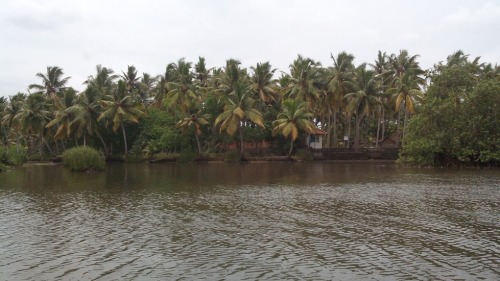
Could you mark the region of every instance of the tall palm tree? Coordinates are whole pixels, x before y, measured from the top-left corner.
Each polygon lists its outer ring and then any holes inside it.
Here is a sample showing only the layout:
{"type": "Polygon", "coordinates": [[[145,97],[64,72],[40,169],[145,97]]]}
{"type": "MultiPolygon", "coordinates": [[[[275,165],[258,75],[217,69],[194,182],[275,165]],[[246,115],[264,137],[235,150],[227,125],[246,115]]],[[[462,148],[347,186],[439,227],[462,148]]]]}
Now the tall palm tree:
{"type": "Polygon", "coordinates": [[[411,73],[405,73],[401,76],[394,80],[393,87],[387,90],[388,93],[395,96],[395,111],[399,113],[402,108],[404,108],[404,110],[403,139],[404,137],[406,128],[409,115],[415,113],[415,108],[417,103],[422,102],[423,98],[423,93],[421,90],[421,86],[425,84],[425,80],[419,76],[414,75],[411,73]]]}
{"type": "Polygon", "coordinates": [[[233,89],[225,98],[224,112],[219,115],[214,122],[216,127],[220,122],[220,132],[225,131],[233,137],[239,131],[240,145],[240,152],[243,156],[244,150],[244,143],[242,126],[246,121],[250,121],[262,128],[264,128],[262,113],[254,107],[255,101],[251,96],[252,94],[248,85],[246,85],[241,82],[232,85],[233,89]]]}
{"type": "Polygon", "coordinates": [[[269,62],[263,63],[257,63],[256,67],[250,67],[253,72],[251,79],[250,89],[257,94],[257,95],[264,103],[268,104],[272,102],[277,102],[277,87],[273,76],[276,69],[271,69],[271,66],[269,62]]]}
{"type": "Polygon", "coordinates": [[[308,106],[306,102],[299,101],[291,99],[288,99],[283,102],[282,107],[282,111],[278,114],[277,119],[272,123],[274,128],[272,132],[273,136],[278,134],[282,134],[286,138],[290,137],[291,141],[290,148],[288,155],[289,158],[293,151],[293,145],[298,136],[300,131],[304,131],[310,133],[314,132],[316,127],[312,121],[313,114],[308,110],[308,106]]]}
{"type": "Polygon", "coordinates": [[[204,87],[208,86],[208,81],[210,77],[210,69],[206,68],[205,58],[203,57],[199,57],[199,61],[195,64],[194,69],[195,67],[195,72],[194,77],[199,84],[200,86],[204,87]]]}
{"type": "Polygon", "coordinates": [[[197,148],[198,156],[202,155],[201,154],[201,147],[199,139],[199,137],[201,134],[201,126],[209,124],[208,120],[211,116],[208,114],[202,114],[201,111],[197,111],[199,112],[194,113],[189,116],[185,117],[178,121],[176,125],[176,127],[184,129],[187,129],[193,126],[195,139],[197,143],[197,148]]]}
{"type": "Polygon", "coordinates": [[[75,104],[76,94],[74,90],[68,90],[70,91],[65,91],[63,99],[55,104],[52,112],[53,114],[52,120],[44,127],[50,128],[57,125],[57,130],[54,136],[55,140],[70,136],[72,132],[71,127],[71,123],[74,116],[71,112],[66,110],[75,104]]]}
{"type": "Polygon", "coordinates": [[[193,74],[191,71],[191,62],[186,62],[183,58],[179,59],[177,64],[174,65],[175,69],[174,76],[174,81],[167,83],[168,95],[168,102],[170,106],[179,109],[182,113],[186,113],[191,106],[199,99],[195,87],[193,83],[193,74]]]}
{"type": "Polygon", "coordinates": [[[78,96],[75,104],[66,110],[73,116],[70,126],[75,129],[73,129],[78,137],[84,136],[84,145],[87,134],[89,136],[96,134],[100,140],[106,153],[108,152],[106,144],[100,132],[99,128],[99,124],[97,120],[101,113],[102,107],[100,101],[100,96],[94,88],[88,88],[78,96]]]}
{"type": "Polygon", "coordinates": [[[16,139],[16,144],[19,144],[21,133],[20,123],[15,120],[15,116],[21,111],[22,107],[26,100],[26,95],[22,93],[17,94],[9,98],[9,102],[5,105],[3,114],[1,120],[0,120],[5,129],[6,127],[13,134],[16,139]]]}
{"type": "Polygon", "coordinates": [[[111,95],[104,96],[106,99],[101,100],[101,104],[104,108],[104,110],[98,118],[97,121],[105,119],[108,124],[112,124],[113,131],[117,131],[121,126],[124,142],[124,151],[126,156],[128,152],[128,149],[124,122],[130,121],[138,123],[139,118],[146,114],[141,110],[141,106],[133,102],[131,97],[128,93],[128,88],[126,83],[120,80],[116,89],[111,95]]]}
{"type": "MultiPolygon", "coordinates": [[[[341,109],[344,97],[347,93],[351,92],[353,88],[354,72],[354,63],[353,65],[354,56],[345,52],[341,52],[335,58],[332,54],[331,57],[334,65],[326,69],[326,76],[328,92],[328,100],[326,104],[329,108],[330,116],[334,118],[329,118],[329,124],[333,129],[333,146],[337,147],[338,141],[338,116],[341,109]]],[[[330,131],[332,131],[330,127],[327,132],[327,146],[330,147],[331,139],[330,131]]]]}
{"type": "Polygon", "coordinates": [[[138,89],[139,82],[141,78],[136,74],[138,74],[138,70],[133,65],[129,65],[127,68],[127,72],[126,73],[122,71],[122,73],[121,77],[126,84],[126,87],[128,94],[131,94],[133,90],[138,89]]]}
{"type": "Polygon", "coordinates": [[[27,136],[34,135],[39,138],[40,144],[40,148],[45,144],[50,152],[53,153],[49,145],[46,141],[44,137],[44,132],[45,126],[49,121],[49,114],[50,116],[49,105],[44,96],[40,93],[36,93],[28,96],[26,101],[23,105],[20,111],[14,116],[13,122],[19,123],[20,128],[27,136]]]}
{"type": "Polygon", "coordinates": [[[356,83],[354,91],[345,95],[344,99],[348,102],[346,109],[346,111],[356,114],[355,136],[354,147],[359,148],[360,132],[360,125],[363,119],[371,114],[371,113],[378,112],[381,106],[381,102],[378,96],[379,92],[377,82],[373,71],[366,70],[366,65],[363,64],[356,69],[356,83]]]}
{"type": "Polygon", "coordinates": [[[168,93],[168,86],[167,88],[168,83],[173,82],[175,78],[175,75],[176,67],[175,63],[171,63],[166,66],[166,67],[164,75],[160,75],[156,77],[157,83],[156,82],[156,87],[154,89],[154,97],[155,103],[154,105],[160,109],[163,105],[163,101],[167,95],[168,93]]]}
{"type": "Polygon", "coordinates": [[[320,72],[318,71],[321,64],[309,58],[304,58],[299,55],[290,66],[290,77],[288,82],[288,86],[284,89],[284,98],[293,98],[298,100],[307,102],[311,110],[313,105],[320,98],[320,91],[318,88],[320,81],[320,72]]]}
{"type": "Polygon", "coordinates": [[[57,94],[61,89],[65,87],[66,84],[71,77],[61,77],[65,74],[62,69],[56,66],[48,66],[46,74],[41,73],[37,73],[36,76],[42,79],[42,84],[32,84],[27,88],[38,90],[38,93],[44,93],[54,102],[57,98],[57,94]]]}
{"type": "Polygon", "coordinates": [[[107,95],[113,89],[114,85],[114,81],[119,78],[119,75],[114,74],[113,70],[109,68],[103,67],[100,65],[96,65],[96,75],[94,76],[92,75],[88,76],[87,80],[82,84],[87,85],[87,87],[91,87],[95,89],[98,94],[102,96],[107,95]]]}

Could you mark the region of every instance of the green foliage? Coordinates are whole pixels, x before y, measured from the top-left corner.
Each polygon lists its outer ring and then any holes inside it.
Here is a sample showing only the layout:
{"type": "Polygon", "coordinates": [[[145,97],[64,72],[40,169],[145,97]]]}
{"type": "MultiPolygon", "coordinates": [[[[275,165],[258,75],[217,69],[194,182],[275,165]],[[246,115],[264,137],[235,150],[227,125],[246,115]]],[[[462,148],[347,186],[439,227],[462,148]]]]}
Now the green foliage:
{"type": "Polygon", "coordinates": [[[295,154],[295,158],[299,160],[305,161],[309,161],[313,160],[313,156],[312,152],[308,149],[298,149],[296,153],[295,154]]]}
{"type": "Polygon", "coordinates": [[[184,163],[189,162],[194,162],[192,161],[196,160],[196,154],[193,150],[187,149],[180,152],[178,159],[179,161],[180,162],[184,163]]]}
{"type": "Polygon", "coordinates": [[[64,165],[68,167],[73,171],[92,171],[96,170],[99,171],[104,169],[105,163],[103,155],[93,148],[84,146],[72,148],[64,152],[62,156],[64,165]]]}
{"type": "Polygon", "coordinates": [[[20,165],[26,162],[27,160],[27,150],[19,145],[14,145],[16,146],[5,147],[7,146],[0,146],[0,163],[2,163],[5,165],[15,166],[20,165]]]}
{"type": "Polygon", "coordinates": [[[500,115],[498,109],[500,105],[500,80],[476,76],[473,69],[467,64],[462,66],[454,65],[450,67],[439,66],[437,71],[432,77],[432,83],[428,90],[426,102],[420,113],[411,120],[401,154],[400,162],[416,165],[443,165],[448,166],[465,165],[500,165],[500,115]]]}
{"type": "Polygon", "coordinates": [[[236,150],[229,150],[231,151],[227,151],[225,155],[225,161],[230,162],[238,162],[242,160],[242,156],[240,152],[236,150]]]}

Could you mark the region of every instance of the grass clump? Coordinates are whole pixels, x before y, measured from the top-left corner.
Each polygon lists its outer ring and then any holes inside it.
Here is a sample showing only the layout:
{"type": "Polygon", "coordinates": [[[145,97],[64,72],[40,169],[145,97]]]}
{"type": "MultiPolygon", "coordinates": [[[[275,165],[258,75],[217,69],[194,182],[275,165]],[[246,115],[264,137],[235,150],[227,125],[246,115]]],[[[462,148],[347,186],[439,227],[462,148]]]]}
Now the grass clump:
{"type": "Polygon", "coordinates": [[[90,147],[82,146],[72,148],[64,152],[62,156],[64,165],[68,167],[73,171],[100,171],[104,169],[105,163],[103,155],[96,150],[90,147]]]}
{"type": "Polygon", "coordinates": [[[10,166],[16,166],[21,165],[27,161],[27,153],[26,149],[18,145],[14,145],[16,146],[9,146],[11,147],[4,146],[0,146],[0,171],[10,170],[10,166]]]}

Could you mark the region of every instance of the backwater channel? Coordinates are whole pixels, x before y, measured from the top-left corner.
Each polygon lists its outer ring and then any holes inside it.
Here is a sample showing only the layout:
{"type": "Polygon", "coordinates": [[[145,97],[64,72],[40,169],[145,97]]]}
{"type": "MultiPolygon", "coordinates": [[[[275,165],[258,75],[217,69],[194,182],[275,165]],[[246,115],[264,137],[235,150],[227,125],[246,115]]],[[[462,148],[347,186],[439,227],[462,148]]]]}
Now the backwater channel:
{"type": "Polygon", "coordinates": [[[315,162],[311,163],[277,163],[143,164],[109,164],[103,173],[73,173],[60,166],[35,166],[19,168],[0,174],[0,280],[423,280],[500,280],[500,170],[409,169],[382,162],[351,163],[315,162]]]}

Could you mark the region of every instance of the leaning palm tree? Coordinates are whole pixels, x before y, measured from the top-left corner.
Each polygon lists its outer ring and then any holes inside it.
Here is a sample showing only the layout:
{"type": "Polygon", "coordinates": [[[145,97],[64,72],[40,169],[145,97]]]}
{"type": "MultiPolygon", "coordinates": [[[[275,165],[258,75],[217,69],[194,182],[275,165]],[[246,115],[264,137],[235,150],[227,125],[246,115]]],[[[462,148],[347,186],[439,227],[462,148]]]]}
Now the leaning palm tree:
{"type": "Polygon", "coordinates": [[[311,120],[313,115],[308,109],[307,103],[291,99],[287,99],[282,104],[283,108],[281,113],[277,116],[277,120],[273,121],[272,125],[274,126],[272,133],[274,136],[278,134],[282,134],[286,138],[290,137],[291,141],[290,148],[288,155],[289,158],[292,153],[293,149],[293,145],[298,136],[300,131],[304,131],[310,133],[314,132],[316,128],[314,124],[311,120]]]}
{"type": "Polygon", "coordinates": [[[199,157],[201,154],[201,147],[199,139],[199,137],[201,134],[201,126],[209,124],[208,120],[211,116],[208,114],[202,114],[201,111],[196,112],[198,113],[194,113],[189,116],[185,117],[178,121],[176,125],[176,127],[184,129],[188,129],[191,127],[195,128],[194,129],[194,135],[197,143],[198,155],[199,157]]]}
{"type": "Polygon", "coordinates": [[[112,124],[113,131],[117,131],[121,126],[124,143],[124,150],[126,156],[128,152],[126,134],[124,123],[127,121],[138,123],[139,118],[146,114],[141,109],[141,105],[136,104],[132,101],[131,96],[127,94],[128,92],[127,86],[124,81],[120,80],[115,91],[110,95],[105,96],[106,99],[101,100],[101,104],[104,108],[104,110],[98,118],[97,121],[105,119],[107,124],[112,124]]]}
{"type": "Polygon", "coordinates": [[[250,121],[262,128],[264,128],[262,113],[255,108],[255,100],[251,97],[252,93],[249,87],[240,82],[233,85],[233,90],[225,98],[224,112],[219,115],[214,122],[216,127],[220,122],[220,132],[224,131],[233,136],[239,131],[240,145],[240,152],[243,156],[244,150],[244,143],[242,126],[246,121],[250,121]]]}
{"type": "Polygon", "coordinates": [[[41,73],[37,73],[36,76],[42,79],[42,84],[32,84],[27,88],[38,90],[37,93],[44,93],[54,102],[57,98],[57,94],[66,84],[71,77],[61,77],[65,74],[62,69],[56,66],[48,66],[46,74],[41,73]]]}

